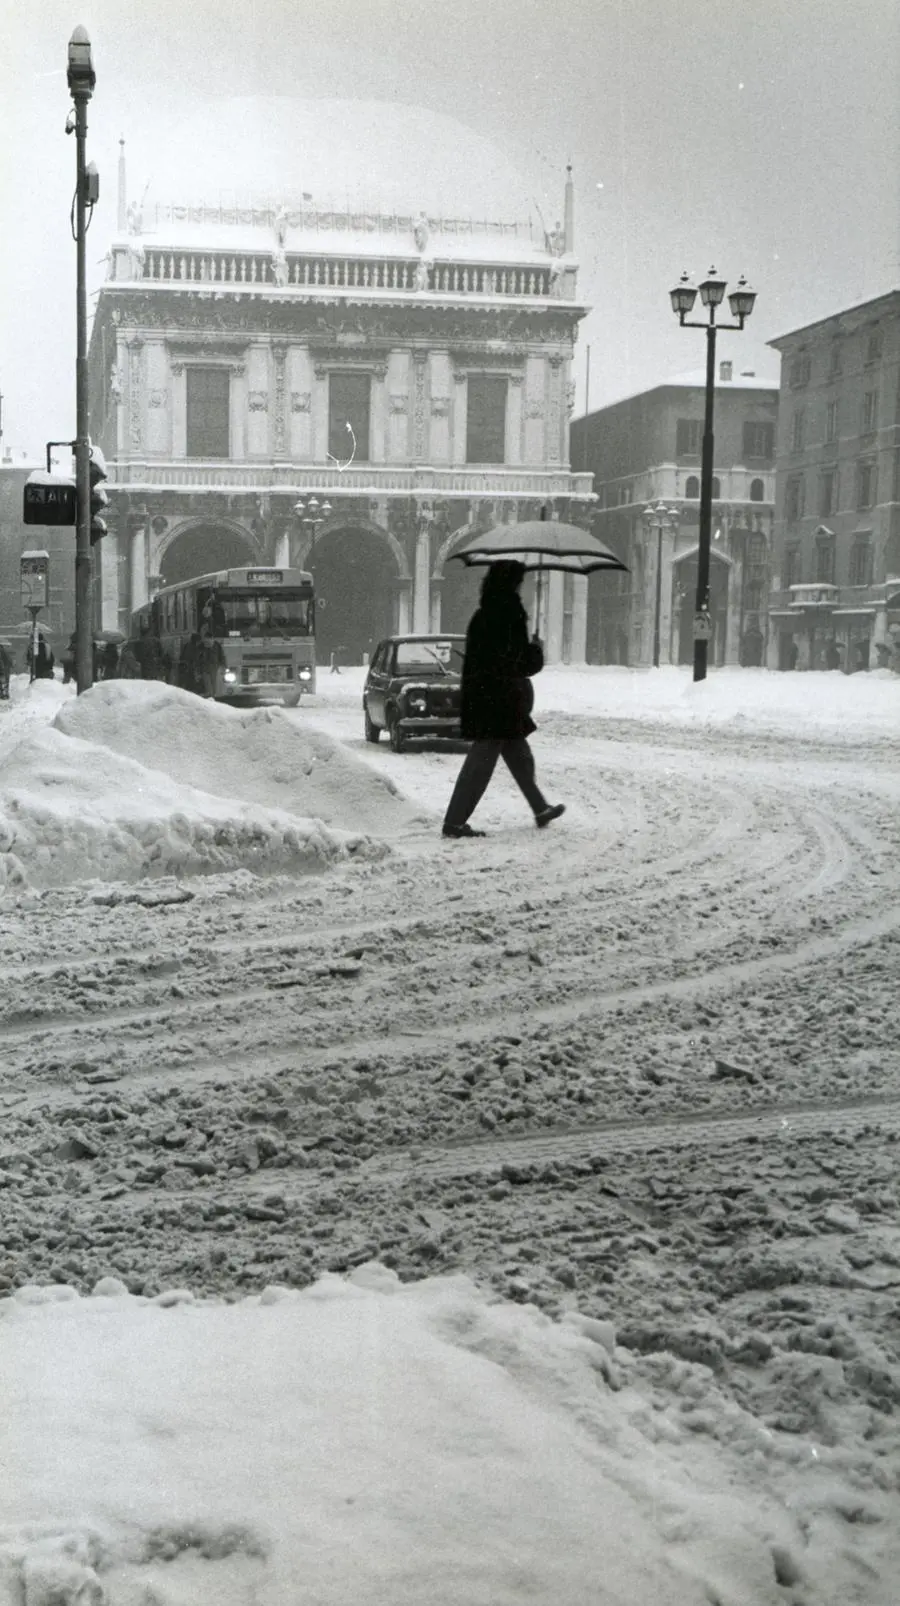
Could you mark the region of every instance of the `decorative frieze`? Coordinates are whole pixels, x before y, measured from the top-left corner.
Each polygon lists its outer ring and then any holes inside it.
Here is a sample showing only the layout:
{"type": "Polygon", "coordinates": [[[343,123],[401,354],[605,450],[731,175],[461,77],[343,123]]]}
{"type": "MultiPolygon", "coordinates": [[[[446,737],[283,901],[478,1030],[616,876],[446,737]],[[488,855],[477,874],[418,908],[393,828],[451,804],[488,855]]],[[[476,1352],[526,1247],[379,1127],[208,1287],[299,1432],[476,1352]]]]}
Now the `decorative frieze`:
{"type": "Polygon", "coordinates": [[[141,338],[133,336],[128,339],[129,369],[129,440],[132,451],[140,451],[142,444],[142,375],[144,342],[141,338]]]}
{"type": "Polygon", "coordinates": [[[264,412],[268,411],[268,393],[264,390],[254,390],[249,392],[248,404],[250,412],[264,412]]]}
{"type": "Polygon", "coordinates": [[[307,392],[291,391],[291,411],[294,413],[309,413],[311,409],[311,392],[307,392]]]}
{"type": "Polygon", "coordinates": [[[440,417],[444,417],[449,415],[450,407],[450,398],[446,396],[434,396],[431,402],[431,411],[433,416],[440,417]]]}
{"type": "Polygon", "coordinates": [[[396,415],[406,415],[408,411],[409,399],[407,393],[391,393],[389,400],[389,405],[391,414],[396,415]]]}
{"type": "Polygon", "coordinates": [[[164,388],[154,388],[149,391],[148,399],[148,403],[151,408],[165,408],[168,404],[168,391],[164,388]]]}

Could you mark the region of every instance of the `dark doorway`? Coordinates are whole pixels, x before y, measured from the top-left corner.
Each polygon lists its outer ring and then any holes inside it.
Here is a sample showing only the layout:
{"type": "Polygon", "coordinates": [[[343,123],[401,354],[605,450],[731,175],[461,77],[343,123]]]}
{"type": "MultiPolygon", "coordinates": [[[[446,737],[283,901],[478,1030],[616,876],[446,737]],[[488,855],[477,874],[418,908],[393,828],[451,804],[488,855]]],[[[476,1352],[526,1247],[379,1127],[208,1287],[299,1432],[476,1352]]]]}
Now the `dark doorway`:
{"type": "Polygon", "coordinates": [[[393,632],[397,571],[393,556],[385,541],[367,530],[356,528],[330,530],[309,553],[305,565],[313,573],[317,598],[316,629],[317,643],[316,654],[319,665],[327,665],[334,652],[341,664],[361,664],[364,653],[371,653],[380,638],[393,632]]]}
{"type": "Polygon", "coordinates": [[[201,575],[232,567],[252,565],[258,559],[251,543],[232,530],[213,524],[197,525],[174,538],[166,550],[161,565],[163,585],[181,583],[201,575]]]}

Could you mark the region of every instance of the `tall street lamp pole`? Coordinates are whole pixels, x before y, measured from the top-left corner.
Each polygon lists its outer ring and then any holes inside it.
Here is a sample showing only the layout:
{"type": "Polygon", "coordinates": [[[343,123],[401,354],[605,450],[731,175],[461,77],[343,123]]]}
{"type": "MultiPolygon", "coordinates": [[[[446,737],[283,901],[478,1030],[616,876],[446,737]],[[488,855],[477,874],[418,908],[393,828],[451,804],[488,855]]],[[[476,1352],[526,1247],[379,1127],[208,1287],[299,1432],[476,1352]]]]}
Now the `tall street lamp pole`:
{"type": "Polygon", "coordinates": [[[667,507],[661,498],[655,508],[650,504],[644,511],[643,518],[648,529],[655,529],[657,533],[654,636],[653,641],[653,666],[659,668],[660,656],[661,596],[662,568],[662,540],[664,530],[677,528],[680,518],[680,510],[676,507],[667,507]]]}
{"type": "MultiPolygon", "coordinates": [[[[715,381],[716,309],[725,297],[726,281],[717,277],[714,266],[699,287],[702,304],[708,308],[708,322],[688,322],[687,315],[693,307],[697,292],[685,272],[670,294],[673,309],[682,327],[705,329],[707,340],[704,429],[702,445],[697,589],[694,622],[694,655],[693,676],[694,682],[706,679],[708,649],[711,627],[709,608],[709,588],[714,437],[713,428],[715,381]]],[[[756,294],[741,276],[735,291],[728,298],[732,315],[738,322],[717,327],[726,330],[743,330],[746,319],[753,310],[756,294]]]]}
{"type": "Polygon", "coordinates": [[[76,431],[75,454],[77,506],[75,572],[76,651],[75,658],[77,691],[80,695],[92,685],[92,559],[90,535],[90,458],[87,357],[87,315],[85,259],[86,209],[89,197],[85,152],[87,128],[87,108],[95,83],[90,41],[85,27],[77,26],[68,44],[67,82],[74,104],[76,147],[76,187],[74,207],[76,251],[76,431]]]}

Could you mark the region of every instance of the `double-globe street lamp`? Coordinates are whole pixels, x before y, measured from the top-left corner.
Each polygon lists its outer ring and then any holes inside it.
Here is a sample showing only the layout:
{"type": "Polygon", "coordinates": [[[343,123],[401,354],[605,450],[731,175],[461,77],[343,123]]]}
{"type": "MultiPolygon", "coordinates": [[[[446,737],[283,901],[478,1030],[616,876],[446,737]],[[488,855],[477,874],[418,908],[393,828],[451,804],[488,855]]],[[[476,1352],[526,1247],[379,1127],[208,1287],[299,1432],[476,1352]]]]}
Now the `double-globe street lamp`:
{"type": "Polygon", "coordinates": [[[676,529],[680,520],[680,509],[676,507],[667,507],[661,497],[656,506],[648,505],[642,516],[648,530],[656,529],[657,535],[654,632],[653,643],[653,666],[659,668],[660,660],[661,588],[662,576],[662,542],[664,530],[676,529]]]}
{"type": "Polygon", "coordinates": [[[711,630],[709,594],[713,461],[714,438],[713,429],[715,382],[715,348],[717,328],[728,330],[743,330],[746,319],[753,310],[756,294],[741,276],[736,288],[728,297],[731,313],[738,321],[729,325],[716,325],[716,309],[724,299],[727,281],[717,277],[714,266],[699,287],[701,301],[708,310],[708,322],[689,322],[687,316],[695,302],[697,290],[685,272],[670,294],[673,309],[682,327],[705,328],[707,339],[704,430],[702,444],[697,587],[694,623],[694,655],[693,678],[695,682],[706,678],[708,647],[711,630]]]}
{"type": "MultiPolygon", "coordinates": [[[[330,518],[333,509],[329,502],[320,503],[315,495],[310,494],[297,500],[292,508],[302,528],[308,526],[311,530],[310,552],[308,558],[308,568],[314,573],[316,537],[319,527],[330,518]]],[[[314,620],[316,603],[314,599],[313,610],[314,620]]]]}

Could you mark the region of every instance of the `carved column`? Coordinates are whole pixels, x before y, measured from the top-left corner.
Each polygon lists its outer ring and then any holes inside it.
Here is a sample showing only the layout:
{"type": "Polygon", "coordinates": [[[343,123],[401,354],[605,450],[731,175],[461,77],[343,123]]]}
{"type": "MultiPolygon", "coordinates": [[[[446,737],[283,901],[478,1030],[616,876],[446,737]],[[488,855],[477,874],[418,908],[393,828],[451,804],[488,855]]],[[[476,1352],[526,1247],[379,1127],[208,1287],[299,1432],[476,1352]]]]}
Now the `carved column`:
{"type": "Polygon", "coordinates": [[[429,440],[428,352],[414,351],[413,356],[412,436],[412,456],[414,461],[421,462],[427,459],[429,440]]]}
{"type": "Polygon", "coordinates": [[[417,508],[417,520],[414,568],[414,587],[413,630],[418,633],[427,634],[430,628],[431,533],[432,521],[432,509],[428,503],[420,503],[417,508]]]}
{"type": "Polygon", "coordinates": [[[273,431],[273,449],[275,458],[287,456],[286,387],[286,364],[287,348],[285,344],[275,344],[273,348],[274,368],[274,408],[273,431]]]}
{"type": "Polygon", "coordinates": [[[505,437],[505,462],[511,466],[517,466],[522,462],[523,404],[524,373],[509,375],[508,400],[505,437]]]}
{"type": "Polygon", "coordinates": [[[462,466],[466,462],[467,412],[467,373],[463,370],[455,369],[453,375],[453,408],[451,446],[451,461],[454,466],[462,466]]]}
{"type": "Polygon", "coordinates": [[[131,455],[140,455],[143,444],[143,340],[136,335],[127,339],[128,357],[128,450],[131,455]]]}
{"type": "Polygon", "coordinates": [[[563,402],[563,355],[555,354],[548,358],[548,388],[546,434],[547,460],[550,464],[559,463],[563,458],[563,433],[564,425],[563,402]]]}
{"type": "Polygon", "coordinates": [[[185,365],[182,361],[171,364],[172,388],[172,457],[185,458],[187,451],[186,428],[186,392],[185,365]]]}
{"type": "Polygon", "coordinates": [[[129,558],[130,606],[132,613],[138,610],[148,601],[147,566],[147,535],[146,522],[142,517],[139,522],[135,521],[131,525],[130,553],[129,558]]]}
{"type": "Polygon", "coordinates": [[[119,626],[120,600],[119,593],[119,533],[117,521],[108,518],[108,533],[95,550],[95,565],[99,570],[99,616],[101,628],[105,630],[117,630],[119,626]],[[99,552],[99,565],[96,557],[99,552]]]}

